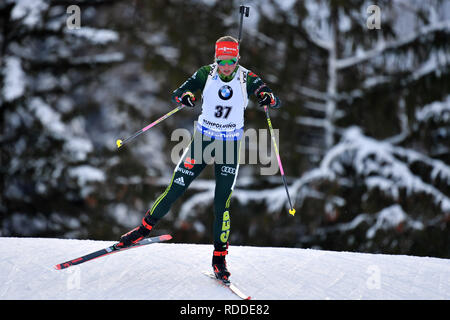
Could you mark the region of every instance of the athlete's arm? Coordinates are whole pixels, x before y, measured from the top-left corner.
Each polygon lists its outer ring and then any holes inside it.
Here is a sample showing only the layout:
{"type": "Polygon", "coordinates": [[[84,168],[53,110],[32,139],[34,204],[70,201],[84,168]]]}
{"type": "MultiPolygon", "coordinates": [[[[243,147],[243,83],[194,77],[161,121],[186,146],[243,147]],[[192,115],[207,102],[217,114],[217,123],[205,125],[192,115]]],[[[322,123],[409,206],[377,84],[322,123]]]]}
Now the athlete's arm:
{"type": "Polygon", "coordinates": [[[269,97],[270,102],[269,106],[272,108],[277,108],[281,107],[281,101],[278,97],[273,94],[272,90],[268,87],[266,83],[263,82],[261,78],[254,73],[250,71],[247,75],[247,91],[250,99],[251,93],[260,101],[266,97],[269,97]]]}
{"type": "Polygon", "coordinates": [[[204,66],[199,69],[190,77],[178,88],[172,93],[172,101],[179,103],[181,103],[182,97],[184,93],[189,92],[194,93],[198,91],[203,91],[205,85],[207,80],[208,75],[212,68],[208,65],[209,66],[204,66]]]}

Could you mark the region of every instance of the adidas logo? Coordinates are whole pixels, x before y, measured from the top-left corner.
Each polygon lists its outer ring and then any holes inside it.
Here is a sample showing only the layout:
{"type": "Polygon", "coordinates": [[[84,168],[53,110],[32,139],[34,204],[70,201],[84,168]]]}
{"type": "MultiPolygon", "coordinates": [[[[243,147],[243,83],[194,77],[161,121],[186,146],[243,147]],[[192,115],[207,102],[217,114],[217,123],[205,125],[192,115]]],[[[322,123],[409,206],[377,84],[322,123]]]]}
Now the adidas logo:
{"type": "Polygon", "coordinates": [[[175,178],[174,182],[182,186],[186,186],[185,185],[183,177],[180,177],[176,179],[175,178]]]}

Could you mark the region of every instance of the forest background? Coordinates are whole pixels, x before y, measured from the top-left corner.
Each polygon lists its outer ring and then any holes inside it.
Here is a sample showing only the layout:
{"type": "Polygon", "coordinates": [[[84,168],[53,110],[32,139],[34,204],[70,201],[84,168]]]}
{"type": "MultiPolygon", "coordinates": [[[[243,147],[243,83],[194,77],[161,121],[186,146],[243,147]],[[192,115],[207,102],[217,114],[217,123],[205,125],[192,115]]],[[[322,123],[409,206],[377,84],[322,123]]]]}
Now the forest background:
{"type": "MultiPolygon", "coordinates": [[[[94,0],[8,0],[0,2],[0,61],[1,173],[0,236],[43,237],[113,240],[137,225],[170,180],[174,167],[172,152],[178,143],[172,134],[178,129],[192,130],[201,108],[182,110],[119,150],[115,144],[116,139],[126,137],[173,109],[170,94],[200,67],[212,63],[216,38],[225,35],[238,36],[239,5],[251,6],[250,16],[245,18],[240,63],[261,77],[282,100],[282,109],[270,111],[273,125],[279,132],[279,148],[296,215],[289,215],[287,199],[280,175],[262,175],[261,171],[268,163],[246,161],[241,165],[231,204],[231,245],[279,246],[362,252],[420,255],[450,258],[450,36],[450,3],[442,0],[348,1],[329,0],[253,1],[162,0],[148,1],[94,0]],[[73,17],[79,11],[79,21],[73,17]]],[[[158,225],[156,233],[170,232],[176,242],[212,243],[214,176],[212,168],[207,168],[158,225]]],[[[246,129],[268,134],[264,111],[252,100],[246,111],[246,129]]],[[[246,143],[247,153],[258,146],[246,143]]]]}

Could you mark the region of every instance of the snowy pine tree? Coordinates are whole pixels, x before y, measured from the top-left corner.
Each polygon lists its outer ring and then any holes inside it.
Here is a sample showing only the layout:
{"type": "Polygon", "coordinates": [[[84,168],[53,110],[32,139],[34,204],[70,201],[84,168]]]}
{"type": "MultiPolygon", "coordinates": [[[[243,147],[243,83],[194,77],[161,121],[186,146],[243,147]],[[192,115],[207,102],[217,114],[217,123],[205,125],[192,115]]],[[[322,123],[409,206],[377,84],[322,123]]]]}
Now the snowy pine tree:
{"type": "MultiPolygon", "coordinates": [[[[44,0],[35,1],[21,0],[8,0],[0,5],[2,32],[1,90],[0,95],[2,126],[1,138],[2,146],[2,192],[1,211],[2,235],[52,235],[68,232],[78,236],[86,235],[86,229],[81,226],[89,222],[89,209],[83,201],[96,190],[95,184],[105,182],[105,175],[95,154],[92,140],[88,133],[93,124],[88,117],[95,113],[95,106],[89,104],[90,97],[86,96],[84,90],[102,69],[123,60],[123,55],[116,51],[106,51],[108,45],[118,41],[118,34],[114,31],[86,26],[79,29],[70,29],[67,24],[69,3],[44,0]]],[[[78,1],[82,20],[85,24],[91,22],[95,7],[112,1],[97,1],[93,3],[78,1]]]]}

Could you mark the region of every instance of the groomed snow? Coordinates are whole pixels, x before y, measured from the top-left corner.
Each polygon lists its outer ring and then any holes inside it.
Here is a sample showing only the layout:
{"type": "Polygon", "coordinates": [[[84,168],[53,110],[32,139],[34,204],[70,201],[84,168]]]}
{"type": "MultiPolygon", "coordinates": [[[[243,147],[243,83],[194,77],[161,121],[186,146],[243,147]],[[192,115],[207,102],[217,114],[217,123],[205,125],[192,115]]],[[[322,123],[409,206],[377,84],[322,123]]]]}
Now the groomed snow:
{"type": "MultiPolygon", "coordinates": [[[[109,299],[181,300],[230,300],[239,298],[202,274],[201,270],[210,270],[212,246],[206,245],[167,243],[154,244],[114,254],[63,270],[54,270],[54,265],[113,244],[111,241],[72,240],[35,238],[0,238],[0,299],[72,299],[100,300],[109,299]]],[[[450,260],[427,257],[339,252],[305,249],[239,246],[230,246],[227,261],[232,274],[231,279],[243,291],[255,300],[350,299],[450,299],[450,260]]]]}

